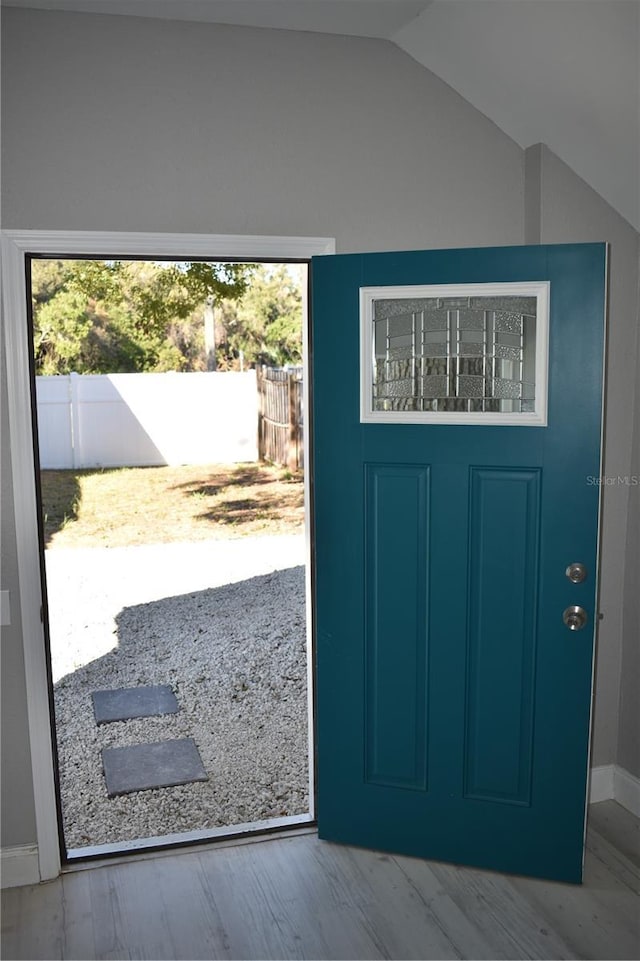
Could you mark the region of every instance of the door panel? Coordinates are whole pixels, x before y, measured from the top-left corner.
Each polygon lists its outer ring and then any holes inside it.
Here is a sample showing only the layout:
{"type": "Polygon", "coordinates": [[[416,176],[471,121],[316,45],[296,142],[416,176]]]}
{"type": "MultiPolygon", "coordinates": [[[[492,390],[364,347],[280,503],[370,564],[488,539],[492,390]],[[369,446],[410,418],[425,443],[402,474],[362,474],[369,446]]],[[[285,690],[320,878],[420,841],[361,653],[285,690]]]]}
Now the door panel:
{"type": "Polygon", "coordinates": [[[537,593],[539,566],[540,470],[503,468],[493,469],[470,467],[468,602],[465,677],[465,797],[516,804],[531,804],[531,763],[533,752],[533,703],[535,668],[537,593]],[[519,643],[503,643],[503,625],[510,624],[519,643]]]}
{"type": "Polygon", "coordinates": [[[366,759],[365,778],[368,783],[426,790],[427,784],[427,634],[429,469],[423,466],[366,464],[365,469],[365,748],[366,759]],[[391,594],[388,588],[393,581],[398,584],[398,591],[391,594]]]}
{"type": "MultiPolygon", "coordinates": [[[[599,474],[602,366],[606,248],[598,244],[354,255],[315,258],[313,264],[314,466],[316,585],[318,821],[322,838],[431,858],[576,882],[581,877],[596,589],[598,487],[586,479],[599,474]],[[361,288],[549,281],[550,301],[547,425],[361,422],[359,378],[361,355],[359,312],[361,288]],[[588,627],[573,633],[562,623],[562,610],[575,603],[588,611],[588,627]],[[564,571],[573,560],[587,565],[587,581],[572,585],[564,571]]],[[[387,339],[385,362],[393,380],[405,341],[387,339]]],[[[458,313],[457,328],[479,325],[458,313]]],[[[422,317],[421,330],[445,325],[422,317]]],[[[402,324],[392,333],[404,337],[402,324]]]]}

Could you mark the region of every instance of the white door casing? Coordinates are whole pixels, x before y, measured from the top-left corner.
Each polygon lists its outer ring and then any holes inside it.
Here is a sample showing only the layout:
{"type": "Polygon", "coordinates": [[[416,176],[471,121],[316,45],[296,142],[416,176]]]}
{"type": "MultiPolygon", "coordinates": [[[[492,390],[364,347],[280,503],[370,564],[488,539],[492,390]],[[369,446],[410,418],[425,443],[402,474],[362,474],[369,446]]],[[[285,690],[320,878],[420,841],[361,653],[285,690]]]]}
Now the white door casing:
{"type": "MultiPolygon", "coordinates": [[[[41,614],[42,598],[34,460],[32,443],[33,431],[27,314],[28,292],[25,269],[25,256],[31,254],[54,258],[92,256],[98,259],[136,257],[146,259],[162,258],[215,260],[224,258],[285,260],[290,259],[306,260],[315,255],[330,254],[335,251],[335,242],[332,238],[188,234],[8,230],[1,233],[3,299],[12,473],[28,719],[40,879],[47,880],[58,876],[61,868],[44,632],[41,614]]],[[[310,638],[310,571],[307,562],[307,625],[310,638]]],[[[305,410],[308,406],[308,379],[305,375],[305,410]]],[[[305,509],[309,511],[308,494],[305,488],[305,509]]],[[[303,324],[305,358],[307,330],[303,324]]],[[[308,675],[311,682],[311,660],[308,656],[308,675]]],[[[310,555],[309,536],[307,532],[307,560],[310,555]]],[[[310,762],[310,779],[313,775],[313,766],[310,762]]],[[[309,434],[305,431],[305,449],[309,434]]],[[[313,699],[309,696],[310,713],[313,699]]],[[[305,463],[309,462],[306,448],[305,463]]]]}

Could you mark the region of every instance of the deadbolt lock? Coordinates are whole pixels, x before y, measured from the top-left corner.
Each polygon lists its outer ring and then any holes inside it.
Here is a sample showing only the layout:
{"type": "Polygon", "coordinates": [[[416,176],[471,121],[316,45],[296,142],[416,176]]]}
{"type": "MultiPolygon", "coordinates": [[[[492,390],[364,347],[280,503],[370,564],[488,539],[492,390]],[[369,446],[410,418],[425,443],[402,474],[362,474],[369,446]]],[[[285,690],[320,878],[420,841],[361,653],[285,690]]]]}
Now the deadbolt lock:
{"type": "Polygon", "coordinates": [[[581,563],[572,563],[567,567],[565,572],[566,576],[571,582],[576,584],[584,581],[587,576],[587,571],[585,566],[581,563]]]}
{"type": "Polygon", "coordinates": [[[568,628],[572,631],[576,631],[582,629],[587,622],[587,612],[580,606],[573,605],[566,608],[563,613],[563,621],[568,628]]]}

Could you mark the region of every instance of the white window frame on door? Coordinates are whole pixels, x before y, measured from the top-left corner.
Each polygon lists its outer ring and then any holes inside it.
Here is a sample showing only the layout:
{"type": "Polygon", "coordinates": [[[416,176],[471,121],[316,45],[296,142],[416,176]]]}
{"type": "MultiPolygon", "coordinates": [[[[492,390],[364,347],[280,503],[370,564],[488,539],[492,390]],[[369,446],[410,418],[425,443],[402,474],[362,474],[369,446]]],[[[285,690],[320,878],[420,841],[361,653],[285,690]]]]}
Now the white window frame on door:
{"type": "Polygon", "coordinates": [[[524,426],[543,427],[547,425],[548,346],[550,285],[547,281],[368,287],[360,288],[360,423],[386,423],[506,426],[524,426]],[[373,358],[373,314],[375,301],[379,299],[417,300],[421,299],[460,297],[535,297],[537,302],[535,353],[535,405],[533,411],[520,413],[483,411],[465,412],[394,410],[375,410],[373,404],[372,362],[373,358]]]}
{"type": "MultiPolygon", "coordinates": [[[[335,253],[335,240],[331,238],[189,234],[7,230],[2,232],[3,325],[5,332],[9,419],[12,461],[12,471],[28,719],[40,879],[47,880],[58,876],[61,867],[44,631],[41,614],[42,598],[35,476],[32,443],[32,415],[27,312],[28,291],[25,258],[29,254],[54,258],[93,257],[99,259],[135,257],[145,259],[163,258],[190,259],[308,260],[315,255],[335,253]]],[[[307,630],[311,638],[310,545],[307,523],[307,630]]],[[[308,659],[310,737],[312,729],[311,655],[308,659]]],[[[313,805],[313,757],[309,755],[310,805],[313,805]]],[[[309,376],[304,370],[305,410],[309,409],[309,376]]],[[[305,364],[308,364],[307,324],[303,324],[305,364]]],[[[305,430],[305,464],[309,463],[309,432],[305,430]]],[[[308,488],[305,484],[305,511],[309,511],[308,488]]]]}

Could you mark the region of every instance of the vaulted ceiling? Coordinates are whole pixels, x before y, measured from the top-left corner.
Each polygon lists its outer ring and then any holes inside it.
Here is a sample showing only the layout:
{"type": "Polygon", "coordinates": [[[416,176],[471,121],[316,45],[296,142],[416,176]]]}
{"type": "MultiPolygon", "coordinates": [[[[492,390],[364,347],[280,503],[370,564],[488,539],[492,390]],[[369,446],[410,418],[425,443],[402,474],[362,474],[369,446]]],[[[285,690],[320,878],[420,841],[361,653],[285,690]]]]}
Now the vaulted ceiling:
{"type": "Polygon", "coordinates": [[[87,12],[131,15],[270,28],[308,31],[390,39],[395,32],[415,18],[429,5],[429,0],[3,0],[3,5],[87,12]]]}
{"type": "Polygon", "coordinates": [[[639,230],[640,225],[640,0],[404,0],[2,0],[2,5],[122,15],[130,15],[363,36],[390,40],[454,88],[523,147],[543,141],[639,230]]]}

